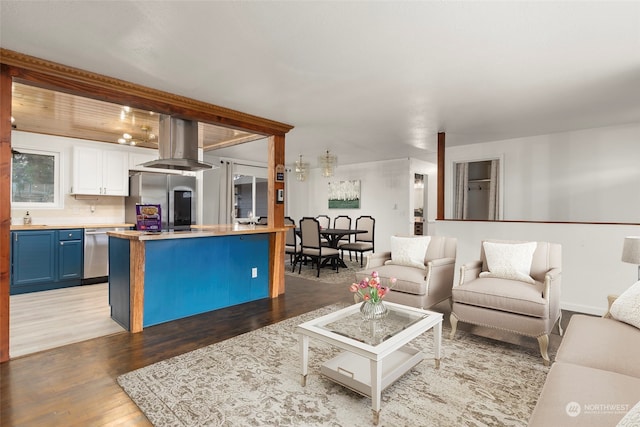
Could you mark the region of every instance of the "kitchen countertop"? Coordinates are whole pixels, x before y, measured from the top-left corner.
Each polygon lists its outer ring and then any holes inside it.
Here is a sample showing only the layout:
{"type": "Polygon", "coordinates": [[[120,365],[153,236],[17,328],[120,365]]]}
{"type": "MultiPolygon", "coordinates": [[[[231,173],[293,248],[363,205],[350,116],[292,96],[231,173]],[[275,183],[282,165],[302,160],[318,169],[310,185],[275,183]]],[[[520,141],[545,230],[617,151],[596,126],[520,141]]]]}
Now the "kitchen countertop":
{"type": "Polygon", "coordinates": [[[288,230],[289,226],[277,227],[271,227],[264,225],[221,224],[215,225],[193,225],[192,230],[178,231],[149,232],[130,230],[108,232],[109,236],[132,240],[145,241],[175,239],[188,238],[211,237],[230,235],[265,233],[284,232],[288,230]]]}
{"type": "Polygon", "coordinates": [[[11,225],[10,230],[13,231],[36,230],[58,229],[93,228],[127,228],[134,227],[136,224],[118,223],[113,224],[75,224],[53,225],[42,225],[38,224],[26,225],[11,225]]]}

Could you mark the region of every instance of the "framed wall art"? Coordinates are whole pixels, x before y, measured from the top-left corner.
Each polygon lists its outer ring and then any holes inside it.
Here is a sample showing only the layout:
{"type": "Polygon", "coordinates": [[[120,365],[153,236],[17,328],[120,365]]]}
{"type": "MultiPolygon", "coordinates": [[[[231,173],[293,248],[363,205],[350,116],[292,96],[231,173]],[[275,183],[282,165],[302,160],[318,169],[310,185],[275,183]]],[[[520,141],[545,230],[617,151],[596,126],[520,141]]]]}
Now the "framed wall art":
{"type": "Polygon", "coordinates": [[[360,180],[350,180],[348,181],[341,181],[329,182],[328,201],[328,209],[356,209],[360,208],[360,180]]]}

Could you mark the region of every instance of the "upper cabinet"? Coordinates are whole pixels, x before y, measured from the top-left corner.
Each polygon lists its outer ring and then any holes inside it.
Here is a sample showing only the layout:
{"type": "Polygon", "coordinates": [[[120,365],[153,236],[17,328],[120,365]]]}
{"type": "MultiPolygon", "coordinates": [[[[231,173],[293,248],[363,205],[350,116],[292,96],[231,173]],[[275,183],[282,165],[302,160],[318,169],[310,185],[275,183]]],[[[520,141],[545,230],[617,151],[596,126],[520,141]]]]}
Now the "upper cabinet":
{"type": "Polygon", "coordinates": [[[145,152],[129,152],[129,170],[153,170],[153,168],[147,168],[141,165],[141,164],[158,159],[158,150],[145,150],[145,152]]]}
{"type": "Polygon", "coordinates": [[[94,195],[128,196],[128,175],[129,161],[127,152],[89,147],[74,147],[73,152],[72,187],[71,194],[94,195]]]}

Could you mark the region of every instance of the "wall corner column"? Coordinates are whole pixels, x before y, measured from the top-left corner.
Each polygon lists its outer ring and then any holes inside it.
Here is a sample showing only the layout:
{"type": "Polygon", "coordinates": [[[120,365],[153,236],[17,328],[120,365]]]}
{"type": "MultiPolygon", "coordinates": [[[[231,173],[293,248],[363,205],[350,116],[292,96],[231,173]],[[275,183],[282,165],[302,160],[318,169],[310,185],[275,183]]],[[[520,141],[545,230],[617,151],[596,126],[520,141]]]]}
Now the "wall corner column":
{"type": "Polygon", "coordinates": [[[437,211],[436,220],[444,220],[445,203],[444,205],[445,181],[445,132],[438,132],[437,139],[437,211]]]}

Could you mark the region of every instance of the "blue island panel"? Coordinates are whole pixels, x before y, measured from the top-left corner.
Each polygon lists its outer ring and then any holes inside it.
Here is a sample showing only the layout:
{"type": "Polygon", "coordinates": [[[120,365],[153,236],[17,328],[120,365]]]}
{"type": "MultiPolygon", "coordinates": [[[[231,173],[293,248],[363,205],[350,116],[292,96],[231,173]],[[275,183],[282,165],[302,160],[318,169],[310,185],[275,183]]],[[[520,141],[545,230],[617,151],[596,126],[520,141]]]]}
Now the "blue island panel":
{"type": "Polygon", "coordinates": [[[269,234],[253,234],[251,235],[155,240],[145,241],[145,265],[143,326],[145,327],[249,301],[268,297],[269,285],[269,234]],[[257,268],[258,277],[252,278],[252,268],[257,268]]]}
{"type": "Polygon", "coordinates": [[[130,245],[128,240],[113,237],[109,237],[109,304],[111,308],[111,318],[127,330],[130,330],[130,245]]]}

